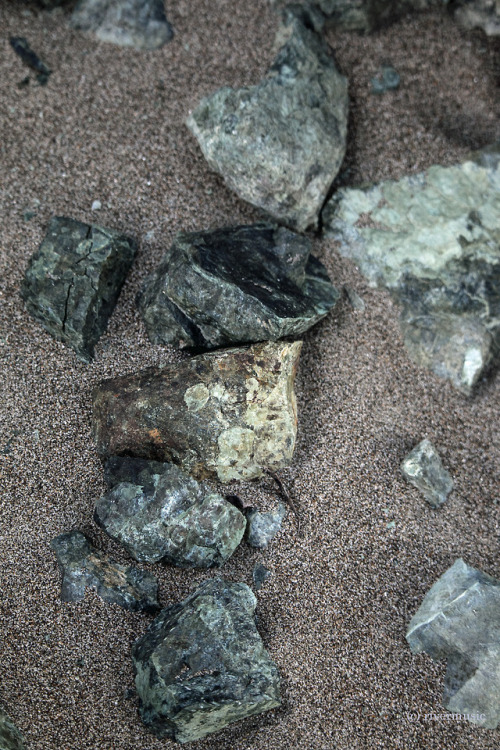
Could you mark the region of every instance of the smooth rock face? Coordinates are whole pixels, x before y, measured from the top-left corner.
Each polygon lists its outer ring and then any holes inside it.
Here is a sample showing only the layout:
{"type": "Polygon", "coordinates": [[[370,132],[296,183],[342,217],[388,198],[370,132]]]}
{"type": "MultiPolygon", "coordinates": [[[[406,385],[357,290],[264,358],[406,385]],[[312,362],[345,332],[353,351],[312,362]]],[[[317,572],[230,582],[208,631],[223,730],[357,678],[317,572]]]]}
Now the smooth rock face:
{"type": "Polygon", "coordinates": [[[106,327],[136,253],[135,242],[115,231],[62,217],[56,217],[51,220],[45,237],[39,249],[32,257],[21,287],[21,294],[28,310],[54,338],[62,341],[73,348],[81,359],[88,360],[93,356],[94,347],[106,327]]]}
{"type": "Polygon", "coordinates": [[[136,675],[136,686],[141,702],[140,710],[143,721],[158,736],[172,738],[182,743],[200,739],[240,719],[280,706],[280,683],[278,671],[265,649],[255,626],[254,612],[257,600],[248,585],[217,579],[212,579],[205,582],[181,603],[168,607],[160,613],[144,636],[134,643],[132,654],[136,675]]]}
{"type": "Polygon", "coordinates": [[[62,601],[80,601],[84,596],[86,587],[93,588],[104,601],[118,605],[128,610],[155,613],[160,609],[157,599],[157,579],[151,574],[133,567],[126,567],[115,562],[106,555],[94,548],[83,534],[77,531],[73,531],[59,535],[50,544],[56,554],[58,563],[63,575],[61,597],[62,601]]]}
{"type": "Polygon", "coordinates": [[[294,451],[297,426],[296,402],[293,390],[293,384],[302,342],[284,343],[266,343],[201,355],[177,364],[147,369],[139,373],[104,381],[93,393],[93,430],[100,455],[129,455],[179,464],[183,470],[200,479],[215,475],[224,482],[234,479],[252,479],[260,476],[264,468],[278,468],[288,465],[294,451]]]}
{"type": "Polygon", "coordinates": [[[500,148],[495,146],[473,156],[463,164],[447,168],[434,166],[425,172],[396,182],[387,181],[366,189],[340,189],[327,205],[324,214],[324,224],[328,235],[339,241],[341,254],[353,259],[371,282],[387,287],[402,306],[401,323],[404,340],[410,355],[416,362],[431,369],[439,376],[449,379],[455,386],[468,393],[497,354],[500,346],[500,148]]]}
{"type": "Polygon", "coordinates": [[[130,46],[140,50],[152,50],[160,47],[173,38],[173,29],[166,19],[163,0],[80,0],[73,12],[71,23],[75,28],[94,32],[101,41],[109,42],[122,46],[130,46]]]}
{"type": "Polygon", "coordinates": [[[482,28],[488,36],[500,36],[500,0],[457,0],[454,4],[455,10],[455,17],[458,22],[467,29],[482,28]]]}
{"type": "Polygon", "coordinates": [[[247,513],[248,528],[247,531],[247,541],[253,547],[261,549],[266,549],[270,542],[280,530],[282,522],[287,512],[286,506],[281,502],[276,511],[263,512],[253,509],[247,513]]]}
{"type": "Polygon", "coordinates": [[[401,465],[402,473],[409,482],[419,490],[430,505],[436,508],[442,505],[453,488],[453,482],[449,473],[444,469],[439,455],[429,440],[423,439],[406,457],[401,465]]]}
{"type": "Polygon", "coordinates": [[[4,711],[0,707],[0,750],[24,750],[25,747],[20,733],[4,711]]]}
{"type": "Polygon", "coordinates": [[[291,13],[287,15],[287,24],[280,36],[281,48],[265,79],[256,86],[237,89],[226,87],[203,99],[187,121],[187,125],[198,140],[204,155],[211,167],[222,175],[227,185],[245,200],[263,209],[279,221],[299,231],[317,225],[318,214],[344,157],[346,140],[348,104],[347,81],[338,71],[328,47],[321,37],[291,13]]]}
{"type": "Polygon", "coordinates": [[[300,335],[326,315],[340,297],[330,281],[323,265],[310,254],[310,241],[283,228],[268,224],[257,224],[252,226],[239,226],[209,231],[178,234],[159,266],[146,280],[138,302],[151,341],[156,344],[175,344],[179,346],[210,348],[300,335]]]}
{"type": "Polygon", "coordinates": [[[500,721],[500,582],[493,578],[469,566],[459,558],[435,583],[425,597],[422,604],[410,623],[406,637],[413,653],[427,652],[433,659],[447,658],[447,664],[443,703],[449,711],[468,716],[469,720],[486,728],[496,728],[500,721]]]}
{"type": "Polygon", "coordinates": [[[161,561],[184,567],[209,567],[221,565],[230,557],[242,539],[246,526],[246,520],[243,514],[221,496],[188,476],[178,467],[168,463],[147,462],[141,459],[114,457],[108,461],[107,477],[118,479],[110,491],[98,500],[95,509],[95,519],[111,537],[122,543],[136,560],[151,563],[161,561]]]}

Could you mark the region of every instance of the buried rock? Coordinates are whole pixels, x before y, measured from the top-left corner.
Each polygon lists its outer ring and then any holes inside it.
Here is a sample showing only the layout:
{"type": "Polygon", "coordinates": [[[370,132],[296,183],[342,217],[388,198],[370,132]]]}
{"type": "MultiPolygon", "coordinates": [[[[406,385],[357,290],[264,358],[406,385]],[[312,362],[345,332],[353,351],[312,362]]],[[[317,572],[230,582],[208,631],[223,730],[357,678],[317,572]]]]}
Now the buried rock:
{"type": "Polygon", "coordinates": [[[72,347],[80,358],[86,361],[92,358],[95,345],[106,327],[136,253],[135,242],[116,231],[62,217],[53,217],[50,222],[46,235],[39,249],[32,257],[21,287],[21,294],[28,310],[52,336],[72,347]]]}
{"type": "Polygon", "coordinates": [[[285,26],[280,36],[281,47],[265,79],[256,86],[234,89],[226,87],[203,99],[186,123],[196,138],[210,166],[222,175],[227,185],[246,201],[264,210],[279,221],[300,231],[317,224],[319,212],[344,158],[346,143],[348,99],[346,78],[339,73],[327,45],[320,36],[293,13],[287,13],[285,26]]]}
{"type": "Polygon", "coordinates": [[[164,609],[153,622],[145,635],[133,644],[132,655],[136,676],[136,688],[140,698],[140,713],[145,724],[158,736],[171,738],[182,743],[200,739],[236,721],[279,706],[281,701],[279,673],[264,647],[255,625],[254,613],[256,605],[255,595],[246,584],[215,579],[205,582],[182,602],[164,609]]]}
{"type": "Polygon", "coordinates": [[[155,613],[160,609],[157,599],[157,579],[151,574],[134,567],[127,567],[114,562],[105,554],[95,549],[83,534],[77,531],[73,531],[59,535],[50,544],[56,554],[58,563],[63,575],[61,597],[62,601],[71,602],[82,600],[87,587],[93,588],[104,601],[118,605],[128,610],[155,613]]]}
{"type": "Polygon", "coordinates": [[[19,731],[1,707],[0,710],[0,750],[25,750],[25,746],[21,735],[19,731]]]}
{"type": "Polygon", "coordinates": [[[170,563],[180,567],[209,567],[221,565],[230,557],[242,539],[246,526],[245,516],[220,495],[189,477],[178,467],[168,463],[149,462],[139,459],[113,457],[107,463],[106,475],[113,488],[96,502],[95,519],[112,538],[122,543],[136,560],[151,563],[160,561],[170,563]]]}
{"type": "Polygon", "coordinates": [[[218,477],[223,483],[235,479],[250,479],[260,477],[266,468],[280,468],[289,464],[295,447],[297,425],[296,405],[293,384],[302,342],[267,342],[251,346],[200,355],[178,364],[150,368],[137,374],[120,377],[102,382],[93,392],[93,429],[99,453],[104,456],[127,455],[175,463],[196,478],[218,477]]]}
{"type": "Polygon", "coordinates": [[[413,653],[427,652],[434,660],[447,658],[443,704],[451,713],[456,713],[485,728],[496,728],[500,722],[500,581],[493,578],[467,565],[462,559],[458,559],[438,580],[426,595],[419,609],[410,622],[406,638],[413,653]]]}
{"type": "Polygon", "coordinates": [[[311,241],[286,229],[269,224],[256,224],[251,226],[239,226],[200,232],[179,233],[157,269],[147,278],[138,303],[151,341],[156,344],[176,344],[180,346],[210,348],[300,335],[325,316],[338,300],[339,294],[330,281],[323,265],[310,254],[311,241]]]}
{"type": "Polygon", "coordinates": [[[429,440],[424,439],[406,456],[401,465],[401,469],[404,476],[411,484],[419,490],[430,505],[435,508],[440,507],[445,501],[453,488],[453,482],[449,473],[444,469],[439,455],[429,440]]]}
{"type": "Polygon", "coordinates": [[[72,26],[81,30],[94,32],[99,40],[113,43],[117,45],[134,47],[140,50],[153,50],[160,47],[173,38],[173,31],[165,15],[163,0],[80,0],[73,12],[71,22],[72,26]]]}
{"type": "Polygon", "coordinates": [[[266,549],[281,527],[282,522],[286,515],[288,508],[281,502],[276,510],[264,512],[252,509],[247,513],[247,520],[248,524],[247,531],[247,541],[250,546],[260,549],[266,549]]]}

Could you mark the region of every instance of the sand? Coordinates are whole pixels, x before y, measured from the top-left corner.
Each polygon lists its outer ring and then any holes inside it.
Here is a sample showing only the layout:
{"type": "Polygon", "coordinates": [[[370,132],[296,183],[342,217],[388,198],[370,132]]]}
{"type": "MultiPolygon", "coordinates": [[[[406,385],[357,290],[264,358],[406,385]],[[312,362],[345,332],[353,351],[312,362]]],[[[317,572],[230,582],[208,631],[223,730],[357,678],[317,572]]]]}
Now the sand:
{"type": "MultiPolygon", "coordinates": [[[[57,534],[77,527],[121,562],[130,562],[125,552],[93,524],[93,504],[105,486],[90,432],[90,392],[100,379],[187,356],[149,343],[133,300],[146,274],[157,264],[176,232],[254,221],[261,215],[237,199],[208,167],[183,121],[201,97],[223,84],[238,86],[259,81],[271,59],[276,21],[265,1],[193,0],[167,4],[176,35],[172,43],[151,54],[116,48],[69,29],[64,12],[38,12],[19,0],[0,2],[0,158],[1,162],[0,351],[0,475],[2,488],[0,522],[0,701],[23,732],[28,750],[160,750],[175,744],[152,736],[141,724],[134,693],[130,648],[152,619],[105,604],[90,591],[81,603],[60,602],[60,575],[48,543],[57,534]],[[79,362],[71,351],[55,341],[26,312],[18,293],[23,272],[53,213],[101,223],[138,237],[139,255],[91,365],[79,362]],[[47,86],[16,86],[28,73],[7,42],[9,35],[25,36],[54,71],[47,86]],[[28,208],[37,212],[29,221],[22,218],[28,208]],[[102,202],[101,211],[90,211],[95,200],[102,202]]],[[[292,467],[281,472],[305,518],[301,537],[290,513],[277,540],[263,553],[243,544],[221,571],[225,577],[250,583],[253,566],[260,561],[273,572],[258,594],[259,630],[282,675],[282,708],[240,723],[193,746],[202,750],[321,750],[365,748],[498,749],[500,733],[440,716],[445,666],[424,655],[412,656],[403,636],[427,589],[459,557],[499,578],[500,376],[493,373],[469,400],[407,359],[397,323],[397,310],[385,292],[369,288],[354,266],[336,255],[334,243],[314,238],[314,251],[323,259],[335,284],[352,286],[365,300],[366,311],[354,311],[347,301],[306,336],[296,385],[300,433],[292,467]],[[455,481],[455,489],[442,509],[435,511],[403,480],[398,467],[403,456],[425,436],[432,440],[455,481]]],[[[449,17],[435,13],[403,21],[368,38],[329,33],[337,60],[349,78],[352,102],[348,154],[339,182],[349,184],[401,176],[437,163],[452,164],[500,135],[498,100],[499,44],[479,33],[461,32],[449,17]],[[401,72],[401,89],[380,97],[369,94],[369,81],[386,59],[401,72]]],[[[220,571],[199,572],[152,566],[159,579],[161,604],[177,602],[201,581],[220,571]]],[[[278,502],[273,484],[265,482],[240,489],[246,498],[265,509],[278,502]]]]}

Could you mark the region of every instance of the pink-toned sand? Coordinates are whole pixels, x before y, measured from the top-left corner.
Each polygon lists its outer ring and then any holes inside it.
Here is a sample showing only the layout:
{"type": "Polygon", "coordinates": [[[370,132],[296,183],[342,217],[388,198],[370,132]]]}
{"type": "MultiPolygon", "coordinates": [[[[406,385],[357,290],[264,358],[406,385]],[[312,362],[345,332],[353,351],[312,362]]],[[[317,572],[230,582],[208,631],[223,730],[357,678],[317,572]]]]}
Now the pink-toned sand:
{"type": "MultiPolygon", "coordinates": [[[[209,169],[183,121],[202,96],[221,86],[257,83],[270,62],[276,21],[265,1],[185,0],[166,6],[176,38],[159,52],[143,53],[95,42],[90,36],[69,29],[65,12],[38,12],[20,0],[0,0],[0,296],[0,448],[1,509],[0,516],[0,700],[24,734],[27,750],[157,750],[175,745],[151,736],[139,720],[133,686],[130,646],[152,620],[106,604],[91,592],[76,605],[60,602],[60,575],[48,543],[58,533],[78,527],[121,562],[131,562],[124,551],[97,529],[92,520],[94,502],[103,489],[102,469],[90,436],[90,390],[100,379],[186,356],[150,344],[133,300],[146,274],[156,265],[176,232],[253,221],[261,214],[239,201],[209,169]],[[53,340],[26,312],[18,292],[24,270],[54,213],[117,228],[140,239],[140,253],[91,365],[80,363],[71,351],[53,340]],[[10,35],[25,36],[54,71],[46,87],[17,85],[28,73],[7,42],[10,35]],[[37,215],[25,222],[24,211],[34,208],[37,215]],[[95,199],[103,203],[100,212],[90,211],[95,199]]],[[[351,285],[365,299],[366,312],[354,311],[347,301],[306,336],[296,387],[299,410],[299,438],[293,465],[282,473],[305,517],[300,538],[291,513],[274,543],[263,553],[242,545],[221,571],[227,578],[249,582],[254,564],[260,561],[273,572],[258,594],[259,630],[282,675],[282,708],[243,722],[192,746],[203,750],[321,750],[371,748],[492,750],[500,745],[500,731],[483,730],[465,721],[424,718],[428,713],[444,714],[441,704],[445,665],[411,654],[404,637],[410,619],[430,586],[459,557],[499,578],[500,376],[493,374],[470,400],[408,360],[401,341],[396,309],[385,292],[369,288],[354,267],[336,254],[333,243],[314,239],[314,250],[324,261],[336,286],[351,285]],[[455,481],[455,489],[442,509],[435,511],[400,476],[400,459],[425,436],[433,441],[455,481]]],[[[352,107],[344,184],[396,177],[439,163],[450,164],[500,136],[498,103],[499,45],[479,32],[463,32],[446,16],[437,13],[405,20],[368,38],[328,33],[339,64],[349,78],[352,107]],[[369,80],[388,59],[401,74],[400,90],[380,97],[369,94],[369,80]]],[[[220,574],[156,567],[162,605],[178,601],[207,576],[220,574]]],[[[264,509],[277,501],[270,484],[240,490],[264,509]]]]}

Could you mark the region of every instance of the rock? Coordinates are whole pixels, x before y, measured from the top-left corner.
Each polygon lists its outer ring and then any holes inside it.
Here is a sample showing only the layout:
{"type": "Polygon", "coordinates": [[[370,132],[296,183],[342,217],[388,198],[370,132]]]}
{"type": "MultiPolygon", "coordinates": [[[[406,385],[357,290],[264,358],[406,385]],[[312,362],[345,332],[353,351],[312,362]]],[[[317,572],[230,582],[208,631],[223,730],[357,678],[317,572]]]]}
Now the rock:
{"type": "Polygon", "coordinates": [[[182,602],[164,609],[152,624],[144,636],[134,643],[132,654],[136,675],[136,686],[140,699],[140,711],[144,723],[158,736],[171,738],[182,743],[200,739],[236,721],[280,706],[280,683],[278,671],[265,649],[255,625],[254,614],[256,599],[250,588],[243,583],[212,579],[205,582],[182,602]]]}
{"type": "Polygon", "coordinates": [[[133,567],[127,567],[114,562],[105,554],[95,549],[83,534],[77,531],[73,531],[59,535],[50,544],[56,554],[58,563],[63,575],[61,597],[63,601],[72,602],[81,600],[84,596],[86,587],[93,588],[104,601],[118,605],[128,610],[155,613],[160,609],[157,599],[157,580],[153,575],[133,567]]]}
{"type": "Polygon", "coordinates": [[[187,121],[187,125],[198,140],[204,155],[211,167],[222,175],[227,185],[243,199],[264,210],[280,222],[300,231],[317,225],[318,215],[344,157],[346,142],[348,99],[346,78],[340,74],[323,39],[293,14],[289,12],[280,39],[282,46],[266,77],[256,86],[234,89],[226,87],[203,99],[187,121]]]}
{"type": "Polygon", "coordinates": [[[19,731],[12,722],[4,711],[0,707],[0,750],[24,750],[25,746],[23,742],[22,737],[19,731]]]}
{"type": "Polygon", "coordinates": [[[107,469],[108,480],[112,476],[118,479],[110,491],[98,500],[95,510],[95,519],[112,538],[122,543],[136,560],[143,562],[167,562],[180,567],[209,567],[222,565],[232,554],[242,539],[246,526],[246,520],[243,514],[221,496],[188,476],[179,468],[168,463],[147,462],[141,459],[114,457],[106,463],[112,467],[107,469]]]}
{"type": "Polygon", "coordinates": [[[136,252],[135,243],[129,238],[113,230],[87,224],[68,218],[56,217],[51,220],[45,237],[39,249],[32,257],[21,287],[21,294],[28,310],[54,338],[62,341],[73,348],[81,359],[86,360],[92,358],[95,345],[104,331],[136,252]]]}
{"type": "Polygon", "coordinates": [[[330,281],[323,265],[310,254],[310,240],[268,223],[178,234],[159,266],[146,280],[138,301],[150,340],[156,344],[175,344],[179,346],[210,348],[300,335],[325,316],[338,300],[339,294],[330,281]]]}
{"type": "Polygon", "coordinates": [[[450,167],[433,166],[424,173],[362,189],[340,189],[327,205],[324,214],[324,225],[328,235],[339,241],[341,254],[354,260],[371,283],[387,287],[402,307],[401,324],[405,344],[412,359],[452,382],[456,386],[468,394],[498,353],[500,340],[500,146],[496,146],[473,155],[465,163],[450,167]]]}
{"type": "Polygon", "coordinates": [[[366,308],[366,305],[363,298],[356,292],[356,290],[349,286],[344,286],[343,288],[346,296],[350,304],[353,309],[359,312],[364,312],[366,308]]]}
{"type": "Polygon", "coordinates": [[[382,94],[388,91],[398,89],[400,82],[400,74],[390,65],[386,64],[381,66],[380,72],[375,77],[371,79],[371,93],[376,94],[382,94]]]}
{"type": "Polygon", "coordinates": [[[467,565],[462,559],[458,559],[438,580],[426,595],[419,609],[410,622],[406,637],[413,653],[427,652],[434,660],[447,658],[443,704],[450,712],[460,714],[476,724],[489,729],[497,728],[500,720],[500,581],[493,578],[467,565]]]}
{"type": "Polygon", "coordinates": [[[286,506],[281,502],[276,511],[262,512],[255,509],[250,510],[247,515],[248,526],[247,531],[247,540],[250,546],[260,549],[266,549],[270,542],[280,530],[282,522],[287,512],[286,506]]]}
{"type": "Polygon", "coordinates": [[[264,565],[259,563],[254,566],[252,576],[254,583],[254,587],[255,591],[259,591],[265,581],[270,577],[271,573],[264,565]]]}
{"type": "Polygon", "coordinates": [[[302,342],[286,343],[266,343],[201,355],[176,364],[150,368],[139,373],[104,381],[93,392],[93,429],[98,451],[102,456],[127,455],[177,463],[185,471],[199,479],[216,476],[224,482],[234,479],[252,479],[260,476],[264,468],[279,468],[288,465],[294,451],[297,426],[296,405],[293,384],[302,342]]]}
{"type": "Polygon", "coordinates": [[[401,465],[401,469],[404,476],[413,486],[417,488],[432,507],[437,508],[442,505],[453,488],[453,482],[449,473],[443,468],[440,456],[428,439],[424,439],[406,456],[401,465]]]}
{"type": "Polygon", "coordinates": [[[122,46],[129,46],[141,50],[153,50],[159,48],[172,39],[173,31],[165,15],[163,0],[80,0],[73,12],[71,22],[73,27],[81,30],[93,32],[99,40],[122,46]]]}
{"type": "Polygon", "coordinates": [[[47,83],[52,71],[50,69],[31,48],[27,40],[23,37],[10,37],[10,44],[17,55],[22,59],[25,64],[37,73],[37,80],[40,85],[44,85],[47,83]]]}
{"type": "Polygon", "coordinates": [[[500,36],[500,4],[499,0],[455,0],[453,5],[455,18],[459,24],[468,29],[481,28],[489,36],[500,36]]]}

